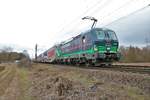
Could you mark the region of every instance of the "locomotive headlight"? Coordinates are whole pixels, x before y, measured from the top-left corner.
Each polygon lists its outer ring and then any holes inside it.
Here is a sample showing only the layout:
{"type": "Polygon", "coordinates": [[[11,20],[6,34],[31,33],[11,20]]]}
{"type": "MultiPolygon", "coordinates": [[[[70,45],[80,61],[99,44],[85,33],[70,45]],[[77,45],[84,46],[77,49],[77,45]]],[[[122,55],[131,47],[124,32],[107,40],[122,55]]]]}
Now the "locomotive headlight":
{"type": "Polygon", "coordinates": [[[110,47],[107,47],[107,50],[110,50],[110,47]]]}
{"type": "Polygon", "coordinates": [[[94,51],[98,51],[98,49],[96,45],[94,45],[94,51]]]}

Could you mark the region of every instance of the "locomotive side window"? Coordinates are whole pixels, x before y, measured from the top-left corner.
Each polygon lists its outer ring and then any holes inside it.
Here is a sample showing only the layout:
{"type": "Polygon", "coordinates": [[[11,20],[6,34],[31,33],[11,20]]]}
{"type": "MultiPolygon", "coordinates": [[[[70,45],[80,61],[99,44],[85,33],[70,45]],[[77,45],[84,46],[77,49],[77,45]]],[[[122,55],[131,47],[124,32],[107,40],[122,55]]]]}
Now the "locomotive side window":
{"type": "Polygon", "coordinates": [[[97,38],[100,39],[105,39],[105,35],[104,31],[96,31],[97,38]]]}
{"type": "Polygon", "coordinates": [[[85,43],[86,41],[85,36],[83,36],[82,39],[82,43],[85,43]]]}
{"type": "Polygon", "coordinates": [[[117,38],[115,32],[111,31],[107,31],[108,35],[109,38],[113,40],[117,40],[117,38]]]}

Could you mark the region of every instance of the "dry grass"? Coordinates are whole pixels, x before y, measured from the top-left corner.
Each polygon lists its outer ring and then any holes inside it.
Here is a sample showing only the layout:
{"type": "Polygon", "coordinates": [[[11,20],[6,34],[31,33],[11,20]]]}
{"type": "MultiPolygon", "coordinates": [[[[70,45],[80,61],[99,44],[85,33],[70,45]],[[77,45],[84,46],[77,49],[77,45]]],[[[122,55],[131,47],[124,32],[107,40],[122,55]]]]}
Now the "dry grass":
{"type": "Polygon", "coordinates": [[[15,72],[16,71],[11,68],[8,68],[4,70],[0,75],[0,96],[4,94],[5,92],[5,91],[10,84],[13,79],[15,72]]]}
{"type": "Polygon", "coordinates": [[[30,83],[31,85],[29,78],[29,71],[27,69],[23,68],[18,68],[17,71],[18,78],[18,82],[19,86],[18,86],[20,90],[20,93],[19,100],[34,100],[30,95],[29,91],[30,87],[30,83]]]}
{"type": "Polygon", "coordinates": [[[4,70],[5,70],[5,66],[0,66],[0,72],[4,70]]]}
{"type": "Polygon", "coordinates": [[[0,99],[7,100],[117,100],[149,100],[150,96],[149,92],[150,76],[146,75],[137,74],[120,72],[111,71],[97,70],[93,70],[68,67],[57,65],[35,64],[33,64],[31,68],[26,68],[19,65],[19,67],[18,68],[16,64],[7,64],[9,65],[5,65],[5,69],[1,71],[0,72],[0,99]]]}
{"type": "Polygon", "coordinates": [[[28,79],[29,77],[29,71],[25,68],[20,68],[16,66],[18,65],[14,64],[10,64],[12,65],[6,66],[5,70],[3,70],[0,74],[0,100],[2,99],[3,100],[34,100],[31,96],[30,98],[29,92],[30,84],[30,80],[28,79]]]}
{"type": "MultiPolygon", "coordinates": [[[[63,100],[70,98],[69,100],[71,99],[78,100],[87,100],[87,99],[91,100],[95,99],[96,100],[102,99],[112,100],[116,99],[121,100],[140,100],[144,99],[145,100],[149,100],[150,96],[143,87],[147,86],[148,85],[145,85],[150,83],[149,81],[144,81],[142,84],[138,82],[146,79],[146,80],[150,77],[144,75],[128,73],[124,73],[120,72],[121,73],[110,71],[103,71],[89,70],[77,68],[72,68],[54,65],[42,65],[40,64],[32,67],[36,70],[33,76],[35,86],[37,83],[37,87],[32,90],[35,91],[42,91],[42,95],[41,92],[34,95],[40,94],[40,98],[44,97],[43,98],[42,100],[46,100],[45,95],[48,98],[54,97],[55,99],[57,96],[57,99],[62,97],[62,96],[57,95],[55,95],[49,91],[54,91],[51,87],[50,89],[44,88],[48,85],[46,84],[51,84],[53,78],[60,78],[64,80],[68,80],[71,81],[72,86],[72,90],[68,92],[68,95],[63,95],[63,96],[63,100]]],[[[68,84],[67,82],[63,84],[68,84]]],[[[51,85],[52,87],[56,85],[51,85]]]]}

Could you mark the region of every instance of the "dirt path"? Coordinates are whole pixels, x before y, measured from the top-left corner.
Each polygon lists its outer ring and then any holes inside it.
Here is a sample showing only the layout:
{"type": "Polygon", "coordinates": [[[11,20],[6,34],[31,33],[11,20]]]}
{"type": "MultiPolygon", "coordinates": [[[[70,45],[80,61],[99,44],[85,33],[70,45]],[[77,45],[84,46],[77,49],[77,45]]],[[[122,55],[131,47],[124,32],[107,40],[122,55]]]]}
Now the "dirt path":
{"type": "Polygon", "coordinates": [[[1,79],[0,86],[0,100],[28,100],[26,99],[30,97],[28,96],[29,97],[25,96],[25,93],[28,91],[24,91],[25,87],[27,89],[26,85],[22,83],[26,80],[22,79],[22,75],[23,73],[22,72],[26,69],[22,69],[18,68],[16,64],[7,64],[3,66],[7,67],[2,71],[0,73],[0,81],[1,79]]]}
{"type": "Polygon", "coordinates": [[[8,84],[10,85],[6,88],[5,92],[1,98],[1,100],[19,100],[19,98],[18,98],[20,95],[20,91],[18,87],[19,86],[18,81],[18,77],[14,76],[14,77],[10,83],[12,84],[8,84]]]}

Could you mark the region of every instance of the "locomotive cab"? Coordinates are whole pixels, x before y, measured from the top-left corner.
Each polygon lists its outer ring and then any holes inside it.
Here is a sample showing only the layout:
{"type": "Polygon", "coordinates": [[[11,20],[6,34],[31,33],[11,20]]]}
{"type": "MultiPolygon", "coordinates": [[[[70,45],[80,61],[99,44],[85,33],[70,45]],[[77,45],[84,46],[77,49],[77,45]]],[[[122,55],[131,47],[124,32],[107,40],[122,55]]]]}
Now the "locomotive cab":
{"type": "Polygon", "coordinates": [[[96,57],[96,59],[104,61],[104,60],[106,61],[110,61],[115,60],[115,61],[119,60],[120,56],[120,54],[118,52],[118,48],[119,44],[118,39],[115,32],[111,30],[107,29],[102,29],[99,28],[92,30],[92,34],[94,34],[95,39],[93,41],[93,46],[95,47],[93,47],[96,57]]]}

